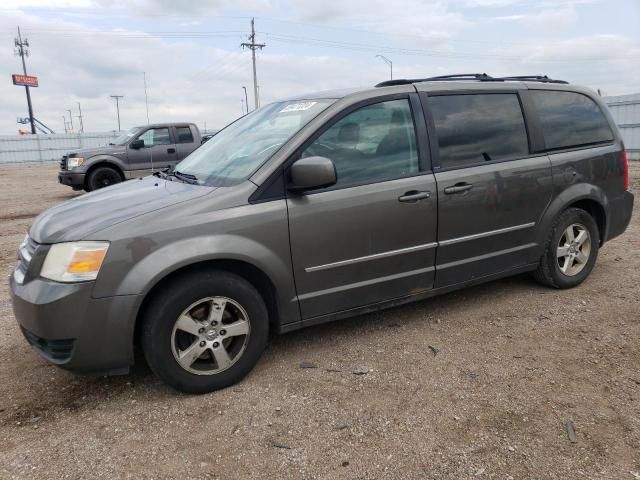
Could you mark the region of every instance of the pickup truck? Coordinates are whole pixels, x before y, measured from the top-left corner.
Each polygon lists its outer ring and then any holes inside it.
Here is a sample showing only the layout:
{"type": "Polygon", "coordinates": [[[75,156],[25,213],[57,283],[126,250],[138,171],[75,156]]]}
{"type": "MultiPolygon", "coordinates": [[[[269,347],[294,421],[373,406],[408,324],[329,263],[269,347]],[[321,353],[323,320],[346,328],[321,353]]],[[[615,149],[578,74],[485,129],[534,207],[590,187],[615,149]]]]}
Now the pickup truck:
{"type": "Polygon", "coordinates": [[[60,170],[58,174],[58,181],[77,190],[91,191],[118,183],[125,180],[145,175],[153,171],[173,166],[201,145],[201,133],[194,123],[158,123],[133,128],[106,146],[94,148],[81,149],[63,156],[60,162],[60,170]]]}

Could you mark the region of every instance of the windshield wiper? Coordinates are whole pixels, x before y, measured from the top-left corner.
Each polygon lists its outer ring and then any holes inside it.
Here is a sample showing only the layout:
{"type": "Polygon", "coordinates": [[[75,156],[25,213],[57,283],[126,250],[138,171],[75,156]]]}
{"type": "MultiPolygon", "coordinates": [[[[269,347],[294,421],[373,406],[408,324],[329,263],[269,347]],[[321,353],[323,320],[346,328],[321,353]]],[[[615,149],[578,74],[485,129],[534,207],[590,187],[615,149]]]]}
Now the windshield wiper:
{"type": "Polygon", "coordinates": [[[181,172],[177,171],[178,170],[174,170],[170,173],[177,178],[187,183],[194,184],[198,184],[198,180],[196,176],[194,175],[181,172]]]}

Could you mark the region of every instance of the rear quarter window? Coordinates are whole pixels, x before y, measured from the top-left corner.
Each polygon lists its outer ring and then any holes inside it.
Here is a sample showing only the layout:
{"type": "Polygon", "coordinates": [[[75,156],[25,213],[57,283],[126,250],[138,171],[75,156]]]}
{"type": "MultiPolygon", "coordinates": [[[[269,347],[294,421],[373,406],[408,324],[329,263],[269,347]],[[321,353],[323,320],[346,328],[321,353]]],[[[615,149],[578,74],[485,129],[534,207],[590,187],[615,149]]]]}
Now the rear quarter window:
{"type": "Polygon", "coordinates": [[[588,96],[573,92],[537,90],[531,92],[541,123],[547,149],[560,149],[584,146],[612,141],[614,137],[610,126],[599,106],[588,96]]]}

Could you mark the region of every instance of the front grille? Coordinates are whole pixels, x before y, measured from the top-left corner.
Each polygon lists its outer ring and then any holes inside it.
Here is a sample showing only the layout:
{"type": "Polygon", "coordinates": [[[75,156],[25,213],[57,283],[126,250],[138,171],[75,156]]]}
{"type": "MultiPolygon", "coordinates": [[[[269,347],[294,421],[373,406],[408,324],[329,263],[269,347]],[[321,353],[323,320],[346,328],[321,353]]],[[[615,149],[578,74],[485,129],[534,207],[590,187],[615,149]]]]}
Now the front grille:
{"type": "Polygon", "coordinates": [[[67,165],[68,155],[63,155],[60,161],[60,169],[63,170],[67,170],[67,165]]]}
{"type": "Polygon", "coordinates": [[[33,240],[30,236],[27,235],[19,248],[17,262],[15,269],[15,277],[18,283],[23,283],[24,278],[28,270],[29,266],[39,244],[33,240]]]}
{"type": "Polygon", "coordinates": [[[36,335],[22,327],[21,328],[22,332],[29,344],[36,348],[40,351],[48,358],[58,362],[63,362],[67,360],[71,357],[75,339],[47,340],[36,335]]]}

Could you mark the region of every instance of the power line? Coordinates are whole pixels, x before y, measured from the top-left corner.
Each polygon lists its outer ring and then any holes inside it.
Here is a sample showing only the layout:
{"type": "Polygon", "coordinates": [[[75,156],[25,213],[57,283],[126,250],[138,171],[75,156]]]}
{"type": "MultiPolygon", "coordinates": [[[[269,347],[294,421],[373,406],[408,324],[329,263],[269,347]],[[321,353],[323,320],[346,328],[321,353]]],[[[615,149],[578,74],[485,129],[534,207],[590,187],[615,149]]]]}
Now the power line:
{"type": "MultiPolygon", "coordinates": [[[[344,50],[372,52],[381,52],[394,55],[415,56],[426,56],[446,58],[471,58],[475,59],[482,58],[504,60],[520,60],[524,58],[531,62],[546,63],[572,63],[589,62],[608,59],[608,56],[582,56],[578,58],[574,55],[536,60],[525,55],[475,52],[471,51],[454,51],[430,49],[431,50],[396,47],[391,47],[384,45],[355,42],[331,40],[302,36],[282,34],[260,31],[259,33],[266,36],[279,43],[305,44],[344,50]]],[[[30,35],[47,35],[65,38],[75,38],[79,36],[102,35],[125,39],[150,39],[154,38],[171,39],[201,39],[221,37],[231,38],[242,32],[237,30],[184,32],[177,31],[136,32],[113,32],[103,31],[89,32],[64,30],[41,30],[30,30],[30,35]]],[[[639,57],[639,53],[629,53],[627,57],[639,57]]],[[[247,47],[252,44],[245,41],[242,45],[247,47]]],[[[256,49],[266,45],[256,43],[256,49]]],[[[255,54],[254,48],[251,54],[255,54]]]]}
{"type": "Polygon", "coordinates": [[[254,17],[251,20],[251,33],[249,37],[249,42],[245,42],[241,43],[242,48],[246,47],[250,49],[252,53],[253,76],[254,88],[254,99],[255,109],[259,109],[259,103],[258,88],[256,68],[256,55],[255,53],[257,49],[261,50],[267,45],[263,43],[256,43],[255,40],[254,17]]]}

